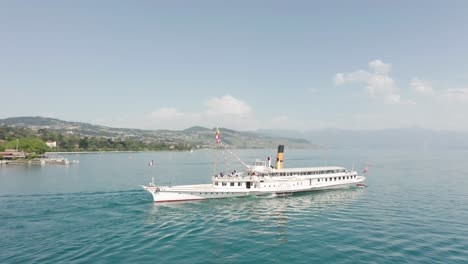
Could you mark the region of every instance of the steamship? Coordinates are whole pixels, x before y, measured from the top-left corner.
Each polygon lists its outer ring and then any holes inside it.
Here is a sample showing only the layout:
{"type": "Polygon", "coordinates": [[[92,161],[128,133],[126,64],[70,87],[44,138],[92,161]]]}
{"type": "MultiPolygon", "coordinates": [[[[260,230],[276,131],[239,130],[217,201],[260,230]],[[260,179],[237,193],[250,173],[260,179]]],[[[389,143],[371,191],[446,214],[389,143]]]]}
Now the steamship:
{"type": "Polygon", "coordinates": [[[359,176],[356,171],[337,166],[294,168],[283,168],[284,161],[283,160],[284,146],[279,144],[275,166],[272,166],[270,157],[265,161],[257,160],[251,165],[247,165],[241,161],[246,167],[242,172],[234,171],[228,174],[220,173],[212,177],[211,183],[207,184],[168,186],[157,186],[153,182],[146,186],[141,186],[147,191],[151,193],[155,202],[173,202],[223,198],[255,196],[286,196],[295,193],[330,189],[347,188],[355,186],[363,186],[364,176],[359,176]]]}

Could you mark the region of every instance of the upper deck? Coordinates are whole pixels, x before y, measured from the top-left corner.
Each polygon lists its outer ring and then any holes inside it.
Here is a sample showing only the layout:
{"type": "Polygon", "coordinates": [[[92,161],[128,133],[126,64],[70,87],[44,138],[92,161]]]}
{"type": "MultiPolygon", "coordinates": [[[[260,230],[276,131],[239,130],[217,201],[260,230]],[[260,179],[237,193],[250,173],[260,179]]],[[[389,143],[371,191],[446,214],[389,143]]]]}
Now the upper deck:
{"type": "Polygon", "coordinates": [[[347,172],[346,168],[337,166],[308,167],[296,168],[285,168],[277,169],[273,167],[268,167],[265,161],[260,161],[256,160],[246,171],[248,175],[252,175],[260,174],[258,175],[267,174],[270,176],[276,176],[299,175],[306,175],[327,174],[332,173],[347,172]]]}
{"type": "Polygon", "coordinates": [[[239,172],[235,171],[228,174],[221,173],[213,177],[213,180],[229,181],[236,180],[246,181],[253,180],[262,180],[259,178],[269,177],[270,178],[284,177],[288,178],[288,176],[303,177],[311,178],[320,177],[324,175],[357,175],[356,171],[347,170],[346,168],[337,166],[308,167],[298,168],[289,168],[277,169],[265,166],[267,164],[262,161],[257,161],[244,172],[239,172]]]}

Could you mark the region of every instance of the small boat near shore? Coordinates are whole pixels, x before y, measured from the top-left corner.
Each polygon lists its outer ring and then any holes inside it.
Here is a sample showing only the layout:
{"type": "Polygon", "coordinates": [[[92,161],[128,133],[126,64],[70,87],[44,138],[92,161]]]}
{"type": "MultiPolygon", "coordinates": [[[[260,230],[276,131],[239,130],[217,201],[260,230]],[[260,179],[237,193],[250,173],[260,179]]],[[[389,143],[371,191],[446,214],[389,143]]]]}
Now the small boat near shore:
{"type": "Polygon", "coordinates": [[[61,157],[56,157],[52,158],[45,158],[40,160],[42,160],[46,163],[55,164],[65,165],[69,165],[70,163],[70,162],[67,158],[61,157]]]}

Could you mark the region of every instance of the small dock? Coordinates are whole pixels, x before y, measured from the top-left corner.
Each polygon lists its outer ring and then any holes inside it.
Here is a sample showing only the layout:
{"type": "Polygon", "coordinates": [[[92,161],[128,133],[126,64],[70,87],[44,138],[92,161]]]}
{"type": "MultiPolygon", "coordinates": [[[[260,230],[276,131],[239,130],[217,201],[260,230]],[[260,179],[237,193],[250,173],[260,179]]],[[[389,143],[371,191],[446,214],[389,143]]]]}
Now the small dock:
{"type": "Polygon", "coordinates": [[[15,165],[39,165],[44,166],[48,164],[57,165],[63,165],[78,164],[80,160],[74,160],[70,161],[69,159],[62,157],[55,157],[53,158],[41,158],[28,160],[24,159],[6,160],[0,160],[0,166],[15,165]]]}

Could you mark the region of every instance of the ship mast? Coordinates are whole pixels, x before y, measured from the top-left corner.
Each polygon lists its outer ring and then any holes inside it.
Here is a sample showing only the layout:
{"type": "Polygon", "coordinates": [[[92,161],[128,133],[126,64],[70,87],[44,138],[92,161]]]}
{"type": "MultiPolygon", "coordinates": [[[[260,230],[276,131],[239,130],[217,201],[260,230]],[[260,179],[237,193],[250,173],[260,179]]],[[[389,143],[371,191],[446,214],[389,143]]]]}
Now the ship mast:
{"type": "MultiPolygon", "coordinates": [[[[222,154],[223,156],[226,169],[229,169],[230,166],[228,157],[227,156],[226,152],[232,156],[233,157],[247,169],[251,168],[235,154],[233,153],[228,145],[222,142],[221,141],[221,136],[220,132],[219,127],[217,127],[216,132],[216,143],[217,149],[221,149],[222,154]]],[[[215,161],[215,165],[216,167],[216,163],[215,161]]],[[[216,173],[216,169],[215,167],[215,171],[216,173]]]]}

